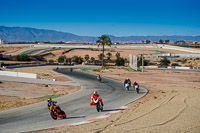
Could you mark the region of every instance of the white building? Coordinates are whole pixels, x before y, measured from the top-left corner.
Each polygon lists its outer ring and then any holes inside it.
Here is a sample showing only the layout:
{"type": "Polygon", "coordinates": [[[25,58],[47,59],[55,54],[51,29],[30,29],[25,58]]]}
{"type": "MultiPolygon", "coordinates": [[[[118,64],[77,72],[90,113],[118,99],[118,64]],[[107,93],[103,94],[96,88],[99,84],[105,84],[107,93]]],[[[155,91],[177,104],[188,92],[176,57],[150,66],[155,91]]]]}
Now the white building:
{"type": "Polygon", "coordinates": [[[0,38],[0,44],[3,44],[3,39],[0,38]]]}

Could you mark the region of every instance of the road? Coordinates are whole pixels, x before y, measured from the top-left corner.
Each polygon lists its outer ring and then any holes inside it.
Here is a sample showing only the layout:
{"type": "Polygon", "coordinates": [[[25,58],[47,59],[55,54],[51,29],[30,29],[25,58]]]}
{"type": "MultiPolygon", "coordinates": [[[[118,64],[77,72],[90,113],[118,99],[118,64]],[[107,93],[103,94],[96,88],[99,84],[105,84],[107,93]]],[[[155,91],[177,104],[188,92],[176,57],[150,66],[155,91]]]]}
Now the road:
{"type": "Polygon", "coordinates": [[[99,83],[96,78],[96,75],[89,74],[78,69],[74,69],[73,72],[70,72],[69,69],[63,68],[59,68],[58,72],[65,74],[73,80],[77,82],[81,85],[81,90],[72,94],[71,94],[54,99],[58,102],[58,105],[65,111],[67,115],[67,119],[63,119],[53,120],[50,116],[46,101],[22,107],[15,109],[0,112],[0,132],[24,132],[33,131],[51,128],[60,126],[75,125],[79,123],[86,123],[93,119],[98,117],[105,116],[106,114],[114,112],[120,110],[120,107],[140,98],[147,94],[147,89],[141,88],[141,94],[136,94],[136,92],[132,90],[128,91],[125,90],[122,83],[115,80],[110,79],[102,77],[102,83],[99,83]],[[104,112],[97,112],[94,105],[89,107],[90,97],[93,91],[97,91],[103,99],[104,105],[104,112]]]}

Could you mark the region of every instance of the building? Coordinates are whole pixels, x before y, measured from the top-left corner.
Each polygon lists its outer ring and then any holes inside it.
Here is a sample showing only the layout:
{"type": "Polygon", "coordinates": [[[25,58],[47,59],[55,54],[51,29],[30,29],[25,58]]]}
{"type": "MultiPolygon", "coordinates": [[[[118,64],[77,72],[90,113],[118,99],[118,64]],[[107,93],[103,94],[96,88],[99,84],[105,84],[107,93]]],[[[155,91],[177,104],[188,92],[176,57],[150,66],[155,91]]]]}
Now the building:
{"type": "Polygon", "coordinates": [[[3,44],[3,39],[0,38],[0,44],[3,44]]]}

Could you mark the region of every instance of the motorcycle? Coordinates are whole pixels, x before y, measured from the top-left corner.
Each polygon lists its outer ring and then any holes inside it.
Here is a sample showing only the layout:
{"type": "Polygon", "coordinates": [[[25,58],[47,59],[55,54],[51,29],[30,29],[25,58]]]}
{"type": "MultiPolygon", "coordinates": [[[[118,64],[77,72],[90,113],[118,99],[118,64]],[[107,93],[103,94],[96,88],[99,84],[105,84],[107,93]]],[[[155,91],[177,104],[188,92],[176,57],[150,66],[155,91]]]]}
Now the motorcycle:
{"type": "Polygon", "coordinates": [[[129,90],[129,83],[126,83],[125,86],[125,88],[128,92],[129,90]]]}
{"type": "Polygon", "coordinates": [[[54,103],[50,105],[48,104],[50,112],[51,117],[55,120],[58,118],[66,118],[66,113],[62,110],[61,109],[58,105],[57,107],[56,104],[58,102],[52,102],[54,103]]]}
{"type": "Polygon", "coordinates": [[[101,77],[99,77],[97,78],[100,83],[101,81],[101,77]]]}
{"type": "Polygon", "coordinates": [[[133,88],[137,91],[135,92],[139,93],[139,84],[135,85],[133,85],[133,88]]]}
{"type": "Polygon", "coordinates": [[[96,99],[93,98],[93,102],[94,102],[96,106],[97,112],[101,111],[102,113],[103,109],[103,105],[102,102],[101,97],[99,97],[96,99]]]}

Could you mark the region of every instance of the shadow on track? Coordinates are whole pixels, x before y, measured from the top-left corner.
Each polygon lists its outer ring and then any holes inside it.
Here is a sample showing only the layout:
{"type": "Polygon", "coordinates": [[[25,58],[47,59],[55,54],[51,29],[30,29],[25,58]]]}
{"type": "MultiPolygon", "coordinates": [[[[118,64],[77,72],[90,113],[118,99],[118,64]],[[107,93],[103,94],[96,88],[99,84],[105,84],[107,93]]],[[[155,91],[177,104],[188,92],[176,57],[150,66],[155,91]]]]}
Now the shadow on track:
{"type": "Polygon", "coordinates": [[[109,110],[104,110],[101,112],[107,112],[118,111],[125,110],[123,109],[107,109],[109,110]]]}
{"type": "Polygon", "coordinates": [[[65,119],[72,119],[81,118],[85,118],[87,116],[80,116],[78,117],[68,117],[65,119]]]}

